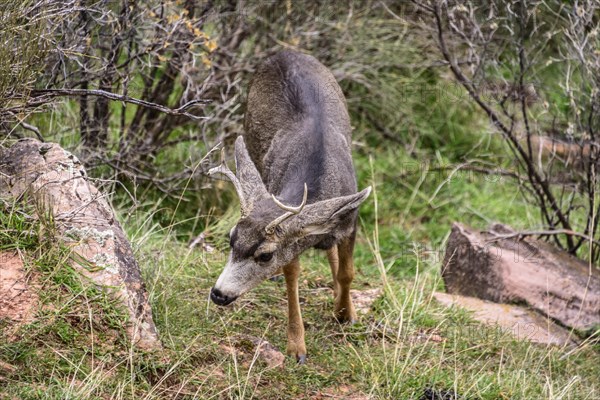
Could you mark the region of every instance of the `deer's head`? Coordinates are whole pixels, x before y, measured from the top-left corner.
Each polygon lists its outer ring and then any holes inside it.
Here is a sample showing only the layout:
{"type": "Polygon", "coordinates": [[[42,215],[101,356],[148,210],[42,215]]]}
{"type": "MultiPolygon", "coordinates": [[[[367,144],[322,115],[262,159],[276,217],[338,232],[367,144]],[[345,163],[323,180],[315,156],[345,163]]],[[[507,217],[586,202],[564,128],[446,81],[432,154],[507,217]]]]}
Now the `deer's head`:
{"type": "Polygon", "coordinates": [[[273,195],[269,194],[256,167],[249,156],[242,137],[236,139],[235,149],[236,175],[223,164],[210,170],[208,174],[222,173],[233,183],[240,200],[241,218],[230,232],[230,253],[226,266],[211,291],[211,298],[216,304],[226,305],[274,274],[282,267],[288,264],[314,242],[305,239],[318,235],[335,234],[341,222],[348,218],[370,194],[370,187],[356,194],[329,199],[307,204],[307,188],[305,183],[303,201],[297,205],[285,205],[273,195]]]}

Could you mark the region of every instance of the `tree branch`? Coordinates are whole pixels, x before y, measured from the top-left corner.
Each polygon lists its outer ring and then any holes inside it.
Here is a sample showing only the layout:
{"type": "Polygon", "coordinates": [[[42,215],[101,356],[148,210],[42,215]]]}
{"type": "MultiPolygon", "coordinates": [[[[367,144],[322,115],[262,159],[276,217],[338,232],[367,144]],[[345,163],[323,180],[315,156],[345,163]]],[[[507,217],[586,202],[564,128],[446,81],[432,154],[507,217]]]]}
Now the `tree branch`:
{"type": "Polygon", "coordinates": [[[168,107],[140,99],[133,98],[128,96],[121,95],[103,90],[69,89],[38,89],[31,92],[33,97],[42,96],[40,95],[53,97],[68,96],[97,96],[109,99],[115,101],[121,101],[152,109],[169,115],[178,116],[184,116],[196,120],[205,120],[211,118],[206,116],[198,116],[185,111],[191,108],[203,104],[208,104],[212,100],[200,99],[191,101],[174,110],[168,107]]]}
{"type": "Polygon", "coordinates": [[[574,237],[573,236],[582,238],[587,241],[600,245],[600,241],[594,239],[588,235],[578,232],[566,229],[560,229],[556,230],[527,231],[519,232],[515,232],[507,234],[502,234],[492,231],[488,231],[496,237],[490,241],[502,240],[500,239],[521,238],[527,236],[546,236],[565,235],[570,237],[574,237]]]}

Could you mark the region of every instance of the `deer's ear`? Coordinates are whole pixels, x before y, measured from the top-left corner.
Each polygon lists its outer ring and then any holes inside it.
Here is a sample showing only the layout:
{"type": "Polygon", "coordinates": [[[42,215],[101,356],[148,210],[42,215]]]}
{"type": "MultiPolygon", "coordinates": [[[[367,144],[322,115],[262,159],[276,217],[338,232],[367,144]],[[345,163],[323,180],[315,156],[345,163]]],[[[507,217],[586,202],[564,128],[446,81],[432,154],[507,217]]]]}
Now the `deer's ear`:
{"type": "Polygon", "coordinates": [[[306,206],[299,215],[287,221],[288,229],[294,232],[299,232],[304,236],[326,234],[332,232],[346,216],[357,209],[364,202],[371,192],[371,186],[355,194],[321,201],[306,206]]]}
{"type": "Polygon", "coordinates": [[[235,145],[236,176],[239,180],[244,197],[248,203],[249,210],[251,210],[255,201],[259,198],[264,196],[268,196],[268,193],[260,175],[254,163],[251,159],[248,153],[243,137],[239,136],[236,140],[235,145]]]}

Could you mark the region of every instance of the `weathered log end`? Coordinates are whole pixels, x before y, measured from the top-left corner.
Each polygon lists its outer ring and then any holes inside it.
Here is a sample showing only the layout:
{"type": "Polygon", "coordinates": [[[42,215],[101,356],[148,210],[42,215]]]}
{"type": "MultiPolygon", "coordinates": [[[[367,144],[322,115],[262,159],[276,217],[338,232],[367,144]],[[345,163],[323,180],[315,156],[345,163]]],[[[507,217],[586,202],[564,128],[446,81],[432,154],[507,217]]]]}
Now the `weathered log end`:
{"type": "Polygon", "coordinates": [[[529,238],[521,238],[510,228],[499,224],[493,225],[486,231],[481,232],[454,222],[448,242],[442,268],[442,276],[448,293],[474,297],[499,303],[514,303],[527,304],[533,309],[565,326],[585,331],[600,326],[600,270],[566,253],[557,250],[547,243],[529,238]]]}
{"type": "Polygon", "coordinates": [[[27,198],[42,205],[52,213],[56,229],[62,241],[71,248],[82,260],[73,262],[74,266],[80,273],[118,298],[129,312],[130,321],[127,332],[133,344],[141,349],[153,349],[161,346],[153,320],[147,294],[138,265],[130,245],[122,228],[116,219],[112,209],[101,192],[89,181],[85,170],[77,158],[56,144],[44,143],[31,139],[19,141],[6,150],[0,150],[0,196],[4,198],[20,199],[27,198]]]}

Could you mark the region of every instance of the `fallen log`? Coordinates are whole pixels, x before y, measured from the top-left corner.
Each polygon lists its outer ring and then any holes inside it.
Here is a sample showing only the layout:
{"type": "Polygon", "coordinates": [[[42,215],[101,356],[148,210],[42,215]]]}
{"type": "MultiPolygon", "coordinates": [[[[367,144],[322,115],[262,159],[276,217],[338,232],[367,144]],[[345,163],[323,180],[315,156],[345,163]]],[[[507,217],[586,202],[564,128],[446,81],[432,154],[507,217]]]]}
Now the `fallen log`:
{"type": "Polygon", "coordinates": [[[564,326],[583,331],[597,329],[600,325],[600,270],[596,267],[588,264],[539,240],[521,237],[508,227],[498,224],[492,226],[489,230],[481,232],[454,222],[448,242],[442,267],[442,276],[448,293],[474,297],[499,303],[525,304],[534,310],[564,326]]]}
{"type": "Polygon", "coordinates": [[[0,149],[0,197],[18,201],[25,198],[43,205],[46,212],[51,212],[59,236],[63,243],[71,248],[80,257],[73,257],[73,266],[83,275],[115,296],[129,312],[129,324],[126,328],[130,341],[139,348],[148,349],[161,347],[154,323],[141,273],[130,244],[105,197],[88,179],[86,172],[77,158],[56,144],[43,143],[33,139],[23,139],[7,149],[0,149]]]}

